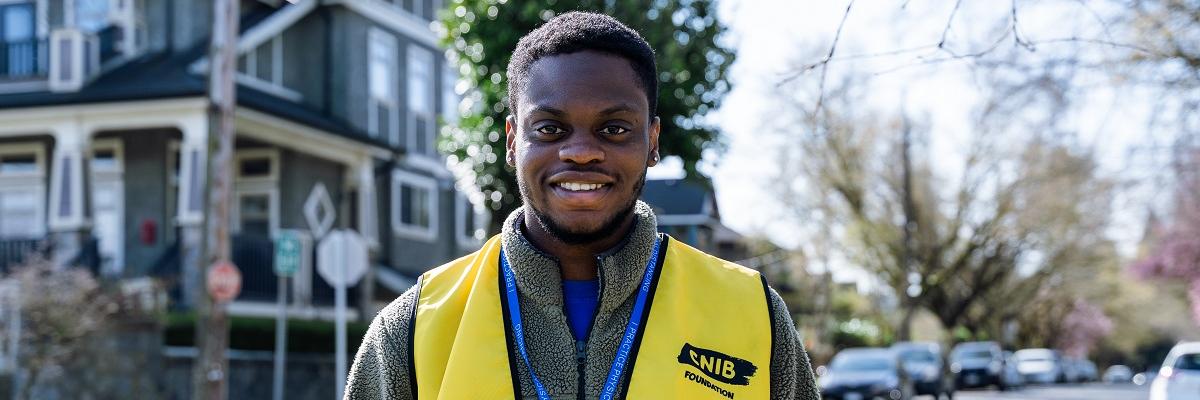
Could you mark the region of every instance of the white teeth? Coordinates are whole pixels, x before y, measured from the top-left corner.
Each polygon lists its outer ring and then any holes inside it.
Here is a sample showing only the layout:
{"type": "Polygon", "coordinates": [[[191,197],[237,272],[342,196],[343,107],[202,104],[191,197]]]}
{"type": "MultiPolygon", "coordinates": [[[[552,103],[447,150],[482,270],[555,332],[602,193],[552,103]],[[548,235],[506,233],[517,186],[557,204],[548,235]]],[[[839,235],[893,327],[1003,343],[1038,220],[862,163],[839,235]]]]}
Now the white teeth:
{"type": "Polygon", "coordinates": [[[568,182],[564,182],[559,184],[559,186],[567,190],[572,191],[587,191],[600,189],[604,186],[603,184],[587,183],[568,182]]]}

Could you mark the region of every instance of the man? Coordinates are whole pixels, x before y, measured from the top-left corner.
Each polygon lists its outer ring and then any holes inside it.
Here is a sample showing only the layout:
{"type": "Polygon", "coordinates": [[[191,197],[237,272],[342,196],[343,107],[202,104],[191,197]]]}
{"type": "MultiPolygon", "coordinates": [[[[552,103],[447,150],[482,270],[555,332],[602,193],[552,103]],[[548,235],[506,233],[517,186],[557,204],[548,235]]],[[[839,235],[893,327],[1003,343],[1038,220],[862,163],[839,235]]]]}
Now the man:
{"type": "Polygon", "coordinates": [[[647,205],[637,200],[643,187],[647,168],[657,163],[660,122],[655,115],[657,87],[653,50],[637,33],[609,16],[575,12],[555,17],[521,39],[508,67],[510,116],[506,119],[507,163],[515,169],[524,206],[508,216],[501,233],[484,244],[481,250],[428,272],[375,318],[356,357],[349,379],[346,399],[615,399],[768,399],[819,399],[808,360],[784,303],[757,272],[711,257],[657,232],[656,217],[647,205]]]}

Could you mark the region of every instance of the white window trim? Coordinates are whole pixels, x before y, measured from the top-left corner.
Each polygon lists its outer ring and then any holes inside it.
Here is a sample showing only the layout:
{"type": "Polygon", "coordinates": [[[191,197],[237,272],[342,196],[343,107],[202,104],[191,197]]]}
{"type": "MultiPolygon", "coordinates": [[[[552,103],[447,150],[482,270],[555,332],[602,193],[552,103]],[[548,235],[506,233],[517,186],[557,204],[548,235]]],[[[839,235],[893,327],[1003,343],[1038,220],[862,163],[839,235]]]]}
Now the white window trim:
{"type": "Polygon", "coordinates": [[[456,218],[455,223],[456,239],[459,247],[470,247],[474,248],[482,245],[484,238],[486,226],[485,218],[487,216],[461,192],[457,192],[455,196],[456,200],[455,209],[456,218]],[[464,228],[467,212],[475,213],[474,225],[468,233],[464,228]]]}
{"type": "Polygon", "coordinates": [[[428,70],[430,75],[427,80],[429,84],[427,96],[427,111],[419,113],[410,105],[406,94],[404,103],[408,111],[408,115],[406,123],[408,135],[406,145],[410,153],[418,154],[436,154],[436,134],[437,130],[436,111],[438,107],[436,96],[439,79],[436,71],[433,51],[425,47],[414,44],[409,44],[406,51],[406,73],[405,82],[406,90],[414,90],[408,83],[411,79],[414,70],[411,66],[415,62],[428,61],[428,70]],[[426,137],[426,148],[421,149],[417,148],[417,119],[418,114],[427,120],[426,137]]]}
{"type": "Polygon", "coordinates": [[[45,236],[48,208],[45,177],[47,173],[47,165],[45,145],[35,142],[27,142],[25,143],[13,143],[0,145],[0,159],[5,155],[18,154],[23,155],[33,153],[35,158],[36,171],[20,173],[0,173],[0,191],[7,192],[35,192],[36,213],[36,219],[39,223],[30,228],[30,236],[35,237],[45,236]]]}
{"type": "Polygon", "coordinates": [[[0,178],[7,182],[17,178],[37,178],[38,181],[46,175],[47,171],[45,145],[33,141],[28,143],[4,144],[0,145],[0,160],[6,155],[12,155],[16,154],[21,155],[33,153],[35,157],[35,162],[37,166],[36,171],[31,172],[17,173],[12,172],[6,173],[0,172],[0,178]]]}
{"type": "Polygon", "coordinates": [[[268,195],[269,219],[269,233],[272,237],[278,234],[280,221],[279,190],[277,185],[280,171],[280,157],[278,149],[270,148],[251,148],[249,149],[235,149],[235,196],[231,211],[233,233],[241,232],[240,203],[240,197],[247,195],[268,195]],[[241,163],[244,159],[267,158],[270,163],[270,173],[264,177],[242,177],[241,172],[241,163]]]}
{"type": "Polygon", "coordinates": [[[382,136],[391,144],[399,144],[400,138],[399,109],[400,105],[399,94],[399,43],[397,37],[393,34],[377,27],[372,27],[368,29],[367,42],[367,57],[366,64],[368,69],[367,86],[368,97],[367,118],[367,130],[370,135],[377,138],[382,136]],[[377,40],[391,48],[392,55],[390,69],[391,82],[390,95],[383,97],[376,96],[373,92],[370,68],[374,61],[372,48],[377,40]],[[385,137],[383,132],[378,132],[378,110],[381,106],[387,109],[389,123],[385,137]]]}
{"type": "Polygon", "coordinates": [[[240,200],[242,196],[264,195],[268,195],[268,203],[269,233],[270,237],[274,237],[278,235],[279,231],[279,223],[280,219],[279,214],[279,189],[273,185],[264,183],[251,183],[249,184],[239,184],[235,190],[234,201],[232,205],[230,214],[233,220],[231,225],[233,233],[240,233],[242,229],[241,219],[240,200]]]}
{"type": "Polygon", "coordinates": [[[433,178],[397,169],[392,172],[390,196],[391,214],[391,224],[394,233],[398,236],[410,239],[433,242],[437,237],[439,209],[437,181],[433,178]],[[404,206],[401,194],[401,185],[407,185],[425,190],[429,197],[429,228],[410,225],[402,223],[400,209],[404,206]]]}
{"type": "Polygon", "coordinates": [[[279,152],[277,149],[263,148],[252,148],[248,149],[235,150],[235,164],[234,164],[236,180],[237,183],[243,183],[264,182],[274,184],[279,178],[280,167],[279,156],[279,152]],[[245,160],[256,158],[267,158],[271,165],[269,174],[265,177],[244,177],[241,173],[241,163],[245,160]]]}

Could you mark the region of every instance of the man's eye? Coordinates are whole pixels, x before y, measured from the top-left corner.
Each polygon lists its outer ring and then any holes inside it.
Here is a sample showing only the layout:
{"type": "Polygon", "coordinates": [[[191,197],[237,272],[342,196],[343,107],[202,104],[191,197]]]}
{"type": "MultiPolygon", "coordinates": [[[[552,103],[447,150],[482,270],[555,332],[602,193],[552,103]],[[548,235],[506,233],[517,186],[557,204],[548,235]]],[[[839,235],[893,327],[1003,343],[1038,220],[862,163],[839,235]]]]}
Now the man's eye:
{"type": "Polygon", "coordinates": [[[541,134],[550,135],[559,135],[565,133],[565,130],[557,126],[551,125],[547,125],[542,127],[537,128],[536,131],[541,134]]]}
{"type": "Polygon", "coordinates": [[[630,130],[626,128],[617,126],[607,126],[609,127],[602,128],[600,132],[606,135],[618,135],[630,132],[630,130]]]}

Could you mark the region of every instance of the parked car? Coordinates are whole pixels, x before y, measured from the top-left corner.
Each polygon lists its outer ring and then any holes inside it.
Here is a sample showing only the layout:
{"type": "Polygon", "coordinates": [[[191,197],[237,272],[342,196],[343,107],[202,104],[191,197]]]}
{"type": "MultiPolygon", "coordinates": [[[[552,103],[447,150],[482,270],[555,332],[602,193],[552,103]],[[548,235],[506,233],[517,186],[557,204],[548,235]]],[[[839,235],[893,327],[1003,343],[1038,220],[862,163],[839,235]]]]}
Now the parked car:
{"type": "Polygon", "coordinates": [[[1027,383],[1044,384],[1049,384],[1064,381],[1065,376],[1063,370],[1062,359],[1057,351],[1043,348],[1037,348],[1033,349],[1025,349],[1017,351],[1014,355],[1018,364],[1017,369],[1027,383]]]}
{"type": "Polygon", "coordinates": [[[1009,390],[1018,389],[1024,386],[1024,381],[1018,369],[1018,364],[1014,356],[1014,353],[1009,351],[1004,351],[1003,354],[1004,362],[1003,373],[1001,379],[1001,390],[1009,390]]]}
{"type": "Polygon", "coordinates": [[[1063,382],[1068,383],[1077,383],[1081,381],[1082,375],[1081,367],[1078,359],[1070,356],[1064,356],[1062,360],[1063,382]]]}
{"type": "Polygon", "coordinates": [[[824,374],[820,377],[819,382],[822,398],[830,400],[853,400],[876,399],[907,400],[913,398],[915,389],[896,352],[883,348],[854,348],[843,350],[834,356],[824,374]]]}
{"type": "Polygon", "coordinates": [[[1132,370],[1128,367],[1124,365],[1113,365],[1107,368],[1103,376],[1103,381],[1107,383],[1131,383],[1133,376],[1132,370]]]}
{"type": "Polygon", "coordinates": [[[1186,399],[1193,400],[1200,396],[1200,342],[1184,342],[1176,345],[1167,355],[1158,374],[1152,381],[1150,391],[1150,400],[1182,400],[1186,399]]]}
{"type": "Polygon", "coordinates": [[[957,344],[951,353],[951,370],[956,376],[955,383],[957,388],[965,388],[993,386],[1002,387],[1003,357],[1001,347],[997,342],[968,342],[957,344]]]}
{"type": "Polygon", "coordinates": [[[954,384],[949,377],[942,358],[941,346],[936,343],[928,342],[898,342],[891,347],[897,353],[906,371],[914,383],[916,395],[932,395],[936,399],[953,399],[954,384]]]}
{"type": "Polygon", "coordinates": [[[1085,358],[1079,360],[1080,369],[1081,373],[1081,382],[1094,382],[1099,380],[1098,374],[1098,370],[1094,362],[1085,358]]]}

